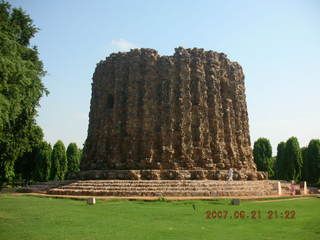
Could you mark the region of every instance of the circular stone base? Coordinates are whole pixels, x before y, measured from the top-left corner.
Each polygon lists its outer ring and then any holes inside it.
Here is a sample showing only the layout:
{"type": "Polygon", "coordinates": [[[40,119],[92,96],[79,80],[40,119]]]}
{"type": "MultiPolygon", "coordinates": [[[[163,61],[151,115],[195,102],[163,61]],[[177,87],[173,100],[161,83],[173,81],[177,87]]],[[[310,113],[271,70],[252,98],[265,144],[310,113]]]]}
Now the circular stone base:
{"type": "MultiPolygon", "coordinates": [[[[228,180],[228,170],[171,170],[167,169],[161,170],[151,170],[145,169],[147,170],[93,170],[81,171],[70,177],[73,179],[109,179],[132,180],[203,180],[207,179],[210,180],[228,180]]],[[[269,178],[267,172],[244,170],[233,170],[233,180],[265,180],[269,178]]]]}

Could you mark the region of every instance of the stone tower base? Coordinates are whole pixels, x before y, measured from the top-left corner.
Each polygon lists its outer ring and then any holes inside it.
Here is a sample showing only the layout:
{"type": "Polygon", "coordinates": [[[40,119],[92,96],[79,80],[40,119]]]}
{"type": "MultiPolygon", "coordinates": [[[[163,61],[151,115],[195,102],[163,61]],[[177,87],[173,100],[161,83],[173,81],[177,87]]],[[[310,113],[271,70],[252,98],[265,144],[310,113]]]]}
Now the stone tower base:
{"type": "MultiPolygon", "coordinates": [[[[73,176],[72,178],[77,179],[108,179],[131,180],[175,180],[206,180],[204,179],[213,180],[227,180],[228,176],[228,170],[205,170],[202,169],[198,170],[94,170],[82,171],[73,176]]],[[[256,172],[245,170],[233,170],[233,180],[265,180],[269,178],[267,172],[262,172],[260,171],[256,172]]]]}

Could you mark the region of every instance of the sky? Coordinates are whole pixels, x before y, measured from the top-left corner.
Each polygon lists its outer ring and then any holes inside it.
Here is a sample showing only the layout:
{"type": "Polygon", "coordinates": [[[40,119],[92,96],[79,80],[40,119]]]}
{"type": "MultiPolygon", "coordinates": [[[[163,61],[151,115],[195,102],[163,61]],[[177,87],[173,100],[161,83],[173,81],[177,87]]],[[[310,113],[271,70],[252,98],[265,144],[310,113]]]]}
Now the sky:
{"type": "Polygon", "coordinates": [[[97,63],[114,52],[127,51],[133,48],[154,48],[162,55],[172,55],[176,47],[181,46],[188,48],[198,47],[225,53],[231,61],[238,61],[244,70],[251,139],[252,145],[260,136],[270,139],[275,156],[277,144],[293,136],[297,137],[301,146],[306,146],[311,139],[320,138],[320,1],[316,0],[271,0],[265,1],[227,0],[223,1],[153,0],[107,0],[57,0],[53,1],[33,0],[11,0],[12,7],[20,7],[26,11],[40,30],[31,42],[37,46],[47,74],[43,79],[45,86],[51,93],[41,99],[37,122],[43,128],[46,140],[53,144],[60,138],[66,145],[75,141],[81,148],[86,138],[90,105],[92,76],[97,63]]]}

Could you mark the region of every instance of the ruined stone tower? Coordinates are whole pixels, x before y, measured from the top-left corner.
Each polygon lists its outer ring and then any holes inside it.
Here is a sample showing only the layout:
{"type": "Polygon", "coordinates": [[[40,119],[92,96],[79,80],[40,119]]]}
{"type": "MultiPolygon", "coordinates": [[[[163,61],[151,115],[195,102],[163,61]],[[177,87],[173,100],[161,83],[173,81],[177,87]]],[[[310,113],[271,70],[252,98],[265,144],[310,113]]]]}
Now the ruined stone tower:
{"type": "Polygon", "coordinates": [[[247,109],[245,96],[244,77],[241,66],[237,62],[232,62],[222,53],[200,49],[186,49],[178,47],[173,56],[160,56],[154,49],[136,49],[111,55],[97,65],[93,78],[91,105],[89,119],[88,135],[81,164],[80,178],[129,179],[225,179],[228,169],[233,167],[236,179],[264,179],[267,175],[256,171],[256,167],[253,161],[250,141],[247,109]]]}

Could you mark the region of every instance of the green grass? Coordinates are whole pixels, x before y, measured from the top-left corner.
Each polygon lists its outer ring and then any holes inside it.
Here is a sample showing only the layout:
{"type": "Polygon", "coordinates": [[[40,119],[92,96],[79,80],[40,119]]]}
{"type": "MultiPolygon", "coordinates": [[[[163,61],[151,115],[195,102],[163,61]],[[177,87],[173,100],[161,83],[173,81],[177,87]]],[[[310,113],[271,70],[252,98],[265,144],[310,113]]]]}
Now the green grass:
{"type": "Polygon", "coordinates": [[[276,202],[242,201],[240,206],[233,206],[229,204],[230,200],[192,201],[138,201],[116,200],[98,200],[96,205],[90,206],[83,200],[60,199],[28,196],[16,196],[9,194],[0,194],[0,240],[20,239],[34,240],[65,239],[71,240],[76,239],[87,240],[102,239],[153,239],[229,239],[246,240],[255,239],[283,239],[316,240],[320,239],[320,198],[315,198],[276,202]],[[268,219],[267,210],[277,210],[279,215],[286,210],[295,210],[296,214],[295,219],[268,219]],[[243,210],[251,218],[251,210],[261,210],[261,219],[230,219],[234,212],[243,210]],[[205,219],[207,210],[228,210],[228,217],[224,219],[205,219]],[[196,205],[196,211],[193,210],[192,204],[196,205]]]}

